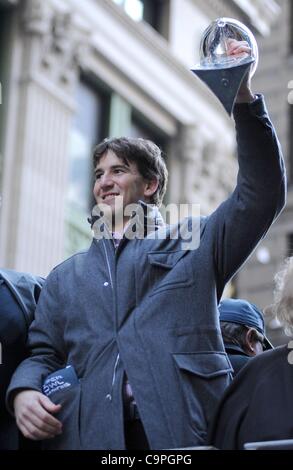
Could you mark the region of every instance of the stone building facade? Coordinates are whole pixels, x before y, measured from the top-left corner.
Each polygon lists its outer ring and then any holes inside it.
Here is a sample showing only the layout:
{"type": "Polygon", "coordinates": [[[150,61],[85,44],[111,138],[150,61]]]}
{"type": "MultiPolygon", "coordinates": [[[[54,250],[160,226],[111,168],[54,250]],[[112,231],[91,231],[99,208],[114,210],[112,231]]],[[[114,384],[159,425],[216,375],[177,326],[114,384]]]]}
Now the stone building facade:
{"type": "MultiPolygon", "coordinates": [[[[87,246],[91,235],[86,219],[93,204],[91,192],[92,180],[91,152],[94,145],[107,135],[116,136],[125,134],[150,138],[159,143],[165,151],[170,178],[166,202],[200,203],[202,214],[209,214],[233,189],[237,170],[233,124],[213,95],[189,70],[198,62],[199,41],[203,31],[214,17],[226,16],[240,19],[252,28],[260,45],[261,61],[255,80],[255,88],[265,92],[287,154],[288,150],[289,106],[287,100],[292,61],[288,60],[289,14],[290,2],[270,0],[85,0],[0,0],[0,75],[2,98],[0,109],[0,175],[1,201],[0,224],[0,265],[45,275],[69,254],[87,246]]],[[[292,233],[289,207],[262,246],[271,260],[266,264],[258,262],[261,256],[258,252],[238,276],[234,291],[263,305],[269,302],[273,273],[279,260],[285,254],[288,235],[292,233]]]]}

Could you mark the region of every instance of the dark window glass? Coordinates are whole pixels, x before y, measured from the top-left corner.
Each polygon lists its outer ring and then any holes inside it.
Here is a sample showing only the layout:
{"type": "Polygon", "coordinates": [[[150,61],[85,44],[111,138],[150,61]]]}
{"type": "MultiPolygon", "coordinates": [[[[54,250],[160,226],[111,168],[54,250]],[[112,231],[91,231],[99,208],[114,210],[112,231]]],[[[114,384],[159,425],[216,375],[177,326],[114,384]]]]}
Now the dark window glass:
{"type": "MultiPolygon", "coordinates": [[[[168,168],[168,147],[170,142],[168,137],[162,133],[154,126],[141,115],[133,111],[132,115],[131,126],[129,134],[132,137],[142,138],[150,140],[154,142],[161,149],[163,153],[163,157],[168,168]]],[[[169,196],[167,191],[164,197],[164,204],[167,204],[168,198],[169,196]]]]}
{"type": "Polygon", "coordinates": [[[92,207],[92,191],[93,175],[92,152],[95,145],[106,136],[105,122],[107,121],[108,98],[104,93],[97,90],[86,82],[80,82],[77,94],[77,108],[72,127],[70,138],[70,143],[69,180],[68,199],[69,203],[79,210],[86,212],[92,207]]]}
{"type": "Polygon", "coordinates": [[[169,6],[169,0],[113,0],[116,4],[120,5],[131,18],[135,21],[144,21],[148,23],[156,30],[161,34],[167,38],[168,36],[168,28],[169,6]]]}
{"type": "Polygon", "coordinates": [[[152,1],[144,0],[143,3],[144,8],[143,13],[143,19],[148,23],[155,29],[160,32],[162,32],[161,28],[162,24],[162,18],[164,10],[164,6],[165,7],[167,2],[163,0],[154,0],[152,1]]]}
{"type": "Polygon", "coordinates": [[[132,116],[130,132],[130,137],[139,137],[150,140],[157,144],[165,154],[167,151],[167,147],[168,139],[165,135],[160,132],[146,120],[140,115],[133,112],[132,116]]]}

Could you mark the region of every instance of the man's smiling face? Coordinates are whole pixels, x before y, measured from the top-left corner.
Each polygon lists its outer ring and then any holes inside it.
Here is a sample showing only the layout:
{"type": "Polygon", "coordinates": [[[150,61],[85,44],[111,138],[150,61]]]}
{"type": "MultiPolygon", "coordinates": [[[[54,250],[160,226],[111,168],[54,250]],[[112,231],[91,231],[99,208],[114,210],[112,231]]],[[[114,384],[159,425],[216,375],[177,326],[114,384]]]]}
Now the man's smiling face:
{"type": "Polygon", "coordinates": [[[148,202],[149,198],[149,184],[140,174],[135,163],[131,162],[125,162],[119,158],[117,156],[112,150],[108,150],[100,159],[95,169],[95,183],[93,192],[97,204],[106,204],[110,206],[113,213],[115,206],[115,201],[117,204],[117,197],[120,196],[123,204],[123,209],[130,204],[134,204],[141,200],[148,202]]]}

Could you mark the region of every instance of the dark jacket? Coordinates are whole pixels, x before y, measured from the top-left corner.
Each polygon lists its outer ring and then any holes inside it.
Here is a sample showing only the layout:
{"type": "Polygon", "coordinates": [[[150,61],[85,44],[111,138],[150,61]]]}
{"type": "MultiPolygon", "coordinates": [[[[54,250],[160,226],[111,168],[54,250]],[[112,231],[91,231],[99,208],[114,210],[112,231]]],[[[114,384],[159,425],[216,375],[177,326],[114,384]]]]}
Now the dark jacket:
{"type": "Polygon", "coordinates": [[[243,449],[243,445],[248,442],[267,441],[289,439],[293,439],[293,403],[292,399],[293,383],[293,370],[292,359],[290,364],[288,358],[291,351],[286,345],[259,355],[251,359],[233,381],[225,393],[219,405],[210,428],[208,442],[221,449],[243,449]]]}
{"type": "Polygon", "coordinates": [[[217,306],[225,285],[250,254],[283,206],[285,194],[285,180],[283,162],[272,126],[269,121],[261,97],[251,105],[240,105],[235,108],[240,169],[236,191],[210,216],[195,220],[185,219],[180,226],[197,222],[201,237],[198,249],[186,250],[181,237],[172,240],[168,226],[166,239],[149,238],[132,240],[123,239],[116,251],[112,240],[94,240],[88,251],[74,255],[52,271],[43,289],[29,337],[32,356],[20,365],[11,382],[7,398],[18,386],[41,390],[42,381],[49,373],[67,364],[73,365],[81,382],[75,386],[61,392],[60,402],[64,402],[59,418],[63,421],[63,434],[45,442],[46,448],[65,449],[121,449],[125,448],[122,396],[123,375],[125,370],[129,379],[150,446],[155,449],[201,445],[205,442],[208,423],[218,401],[230,381],[231,366],[224,350],[219,323],[217,306]]]}
{"type": "Polygon", "coordinates": [[[239,372],[247,363],[251,358],[252,357],[248,355],[243,351],[241,347],[233,344],[228,344],[224,343],[225,347],[225,350],[228,356],[234,371],[233,373],[233,377],[235,377],[239,372]]]}
{"type": "Polygon", "coordinates": [[[19,446],[19,434],[14,419],[7,411],[5,405],[5,394],[13,373],[20,362],[27,358],[28,352],[25,346],[26,342],[28,329],[33,319],[37,300],[39,296],[43,279],[26,274],[16,272],[8,270],[0,270],[0,339],[2,351],[2,360],[0,366],[0,449],[17,449],[19,446]]]}

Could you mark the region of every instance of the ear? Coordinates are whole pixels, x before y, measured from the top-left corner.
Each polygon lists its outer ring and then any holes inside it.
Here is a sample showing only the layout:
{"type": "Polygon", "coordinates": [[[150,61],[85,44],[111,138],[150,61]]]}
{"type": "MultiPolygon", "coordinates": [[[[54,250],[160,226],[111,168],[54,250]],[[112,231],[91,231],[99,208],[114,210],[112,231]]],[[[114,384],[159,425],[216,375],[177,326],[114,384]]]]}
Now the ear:
{"type": "Polygon", "coordinates": [[[158,187],[159,183],[160,182],[156,179],[152,179],[154,180],[146,181],[145,185],[144,194],[144,195],[146,198],[150,198],[156,191],[158,187]]]}
{"type": "Polygon", "coordinates": [[[255,340],[255,329],[253,328],[249,328],[246,333],[245,339],[247,352],[250,356],[252,356],[256,355],[255,348],[254,350],[255,340]]]}

